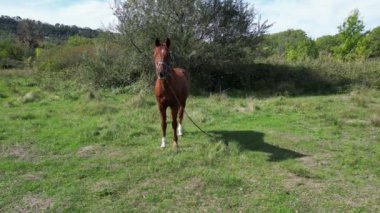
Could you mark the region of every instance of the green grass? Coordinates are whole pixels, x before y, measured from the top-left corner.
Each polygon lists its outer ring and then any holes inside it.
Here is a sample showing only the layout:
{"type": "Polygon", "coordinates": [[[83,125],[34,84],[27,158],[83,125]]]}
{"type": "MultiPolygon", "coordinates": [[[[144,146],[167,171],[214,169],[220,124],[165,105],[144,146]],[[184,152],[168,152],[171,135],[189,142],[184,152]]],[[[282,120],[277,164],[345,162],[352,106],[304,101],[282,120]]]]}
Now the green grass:
{"type": "MultiPolygon", "coordinates": [[[[76,211],[93,212],[130,211],[134,212],[171,211],[185,212],[202,211],[221,212],[255,211],[264,212],[348,212],[380,212],[380,132],[378,122],[380,115],[380,91],[365,89],[356,90],[350,93],[337,95],[301,97],[280,97],[258,98],[253,95],[246,98],[218,95],[189,98],[187,110],[194,120],[207,131],[215,136],[213,140],[201,133],[185,118],[185,136],[179,139],[180,151],[175,153],[170,147],[164,150],[159,149],[161,139],[159,116],[152,92],[135,94],[114,90],[90,91],[63,84],[62,88],[54,91],[47,91],[38,87],[34,79],[27,74],[0,74],[0,212],[36,211],[69,212],[76,211]],[[24,102],[25,95],[31,92],[37,94],[35,99],[24,102]]],[[[168,138],[172,139],[172,130],[168,128],[168,138]]]]}

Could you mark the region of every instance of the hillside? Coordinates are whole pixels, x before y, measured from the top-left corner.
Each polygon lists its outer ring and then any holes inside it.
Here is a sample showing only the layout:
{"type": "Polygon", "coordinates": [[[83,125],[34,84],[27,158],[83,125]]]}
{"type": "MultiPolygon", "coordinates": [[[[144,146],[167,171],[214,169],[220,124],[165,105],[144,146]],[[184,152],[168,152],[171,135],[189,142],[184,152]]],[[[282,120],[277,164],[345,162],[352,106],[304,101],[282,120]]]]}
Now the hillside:
{"type": "Polygon", "coordinates": [[[11,17],[2,15],[0,18],[0,36],[18,36],[24,25],[26,25],[32,30],[37,32],[34,33],[43,38],[62,39],[66,39],[70,36],[77,35],[89,38],[93,38],[99,35],[102,30],[95,30],[88,28],[83,28],[75,26],[70,26],[56,23],[58,24],[53,25],[39,21],[27,19],[25,19],[18,17],[11,17]]]}

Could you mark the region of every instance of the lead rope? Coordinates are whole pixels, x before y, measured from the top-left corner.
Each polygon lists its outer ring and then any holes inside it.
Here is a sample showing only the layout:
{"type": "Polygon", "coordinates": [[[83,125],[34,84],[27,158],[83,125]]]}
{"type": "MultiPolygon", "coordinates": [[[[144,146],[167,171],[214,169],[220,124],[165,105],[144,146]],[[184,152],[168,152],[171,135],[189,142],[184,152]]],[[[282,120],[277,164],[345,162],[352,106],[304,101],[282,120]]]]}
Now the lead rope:
{"type": "MultiPolygon", "coordinates": [[[[211,138],[215,138],[213,136],[206,132],[196,124],[184,108],[184,110],[183,108],[185,114],[189,120],[193,123],[194,126],[198,128],[198,130],[199,130],[204,134],[211,138]]],[[[169,87],[175,98],[178,104],[181,106],[180,102],[173,89],[169,83],[167,82],[169,87]]]]}

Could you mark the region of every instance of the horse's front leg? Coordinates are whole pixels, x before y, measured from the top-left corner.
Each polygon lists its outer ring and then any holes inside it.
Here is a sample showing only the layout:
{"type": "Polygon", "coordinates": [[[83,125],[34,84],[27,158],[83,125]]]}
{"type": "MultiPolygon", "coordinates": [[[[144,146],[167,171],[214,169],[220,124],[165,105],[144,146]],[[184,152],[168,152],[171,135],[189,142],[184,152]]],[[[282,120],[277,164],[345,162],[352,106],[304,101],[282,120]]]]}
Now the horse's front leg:
{"type": "Polygon", "coordinates": [[[182,125],[183,117],[185,108],[185,104],[187,103],[184,103],[183,105],[179,107],[178,118],[179,116],[179,121],[177,131],[178,136],[182,136],[183,134],[183,129],[182,125]]]}
{"type": "Polygon", "coordinates": [[[178,143],[177,128],[178,124],[177,119],[178,112],[178,108],[177,106],[173,106],[172,108],[171,106],[172,121],[173,135],[174,133],[173,142],[173,147],[175,150],[178,149],[178,143]]]}
{"type": "Polygon", "coordinates": [[[161,121],[162,135],[162,139],[161,148],[165,148],[166,146],[166,130],[167,126],[166,119],[166,107],[162,106],[160,106],[159,109],[161,117],[161,121]]]}

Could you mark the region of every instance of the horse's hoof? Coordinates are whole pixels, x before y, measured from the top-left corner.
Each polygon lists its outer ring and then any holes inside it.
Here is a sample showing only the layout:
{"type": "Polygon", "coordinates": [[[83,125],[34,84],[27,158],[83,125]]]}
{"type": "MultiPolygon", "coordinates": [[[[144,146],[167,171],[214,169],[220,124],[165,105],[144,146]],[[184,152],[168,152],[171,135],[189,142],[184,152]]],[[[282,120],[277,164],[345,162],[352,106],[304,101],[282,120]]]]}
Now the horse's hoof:
{"type": "Polygon", "coordinates": [[[179,147],[177,142],[173,142],[173,149],[174,151],[178,151],[179,147]]]}

